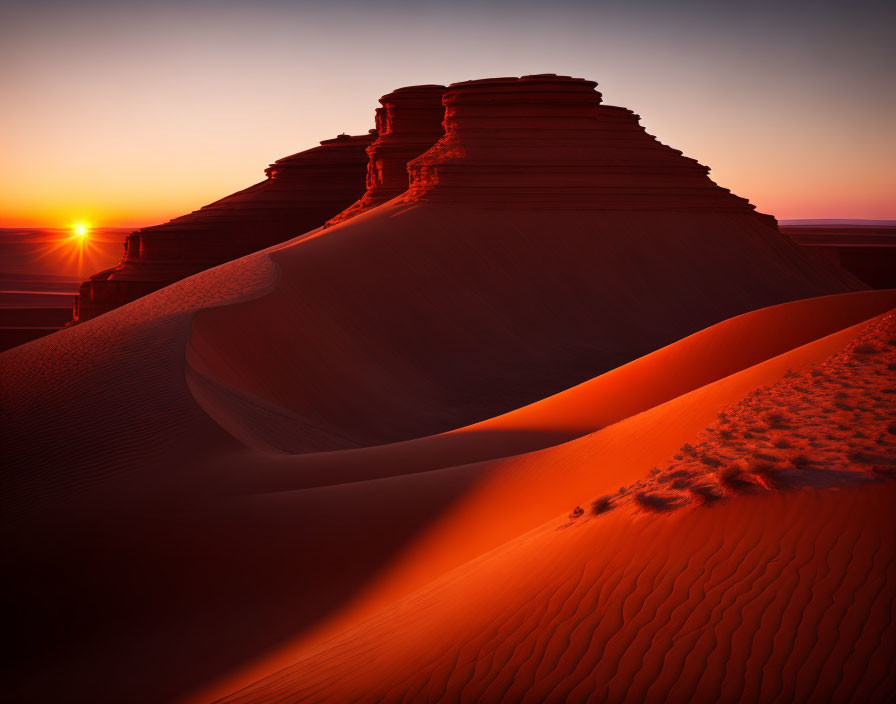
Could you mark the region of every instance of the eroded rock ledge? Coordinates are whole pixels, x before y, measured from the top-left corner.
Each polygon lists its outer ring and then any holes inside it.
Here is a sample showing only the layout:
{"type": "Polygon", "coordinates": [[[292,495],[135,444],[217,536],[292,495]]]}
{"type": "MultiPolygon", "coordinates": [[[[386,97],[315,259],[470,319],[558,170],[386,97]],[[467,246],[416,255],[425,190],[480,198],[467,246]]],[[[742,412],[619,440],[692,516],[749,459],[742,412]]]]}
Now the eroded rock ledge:
{"type": "Polygon", "coordinates": [[[639,116],[624,108],[603,105],[594,81],[550,74],[512,78],[493,78],[452,84],[444,94],[445,134],[433,147],[409,164],[410,184],[407,201],[432,201],[529,208],[560,208],[608,210],[695,210],[752,212],[755,207],[709,180],[707,167],[656,140],[639,125],[639,116]]]}
{"type": "Polygon", "coordinates": [[[444,112],[442,96],[446,87],[439,85],[420,85],[401,88],[380,98],[381,107],[376,110],[377,139],[367,148],[368,160],[366,185],[367,189],[363,197],[327,223],[336,224],[379,205],[400,195],[409,188],[407,164],[432,146],[443,134],[442,124],[444,112]]]}
{"type": "Polygon", "coordinates": [[[195,273],[278,243],[318,227],[365,192],[366,149],[377,137],[373,129],[370,134],[355,136],[343,135],[321,142],[320,146],[277,160],[266,169],[264,181],[166,223],[141,229],[127,236],[124,258],[118,265],[94,275],[81,285],[73,310],[74,322],[81,322],[118,307],[195,273]]]}

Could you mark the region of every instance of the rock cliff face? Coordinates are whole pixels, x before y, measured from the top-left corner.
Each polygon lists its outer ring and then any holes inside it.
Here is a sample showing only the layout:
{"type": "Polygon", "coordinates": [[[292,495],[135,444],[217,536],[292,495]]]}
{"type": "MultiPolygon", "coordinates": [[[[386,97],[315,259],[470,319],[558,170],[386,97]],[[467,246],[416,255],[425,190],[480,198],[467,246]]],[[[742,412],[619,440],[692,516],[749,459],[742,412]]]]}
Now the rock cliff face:
{"type": "Polygon", "coordinates": [[[167,223],[138,230],[127,237],[124,258],[117,266],[94,275],[81,285],[73,310],[74,323],[95,317],[195,273],[278,243],[318,227],[361,195],[365,187],[366,149],[375,139],[375,130],[366,135],[355,136],[343,135],[321,142],[320,146],[278,160],[266,169],[266,180],[167,223]]]}
{"type": "Polygon", "coordinates": [[[367,190],[360,200],[332,219],[328,224],[335,224],[379,205],[405,192],[408,187],[408,177],[407,164],[432,146],[443,134],[442,124],[444,112],[442,97],[446,87],[439,85],[421,85],[401,88],[380,98],[381,107],[376,110],[377,139],[368,147],[367,190]]]}
{"type": "Polygon", "coordinates": [[[697,211],[751,213],[754,209],[747,201],[714,184],[708,177],[708,168],[656,140],[639,125],[639,116],[623,107],[603,106],[594,81],[547,74],[510,78],[494,78],[452,84],[444,94],[446,135],[431,149],[409,164],[410,184],[407,201],[450,202],[533,209],[672,211],[697,211]]]}

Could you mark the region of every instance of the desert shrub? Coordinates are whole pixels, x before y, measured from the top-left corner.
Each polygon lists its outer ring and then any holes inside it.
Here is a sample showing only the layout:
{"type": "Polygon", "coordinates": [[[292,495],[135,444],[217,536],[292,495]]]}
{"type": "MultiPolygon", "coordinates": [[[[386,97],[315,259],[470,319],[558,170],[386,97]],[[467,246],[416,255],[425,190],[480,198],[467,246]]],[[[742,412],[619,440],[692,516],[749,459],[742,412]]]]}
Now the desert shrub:
{"type": "Polygon", "coordinates": [[[690,456],[696,456],[697,452],[695,448],[689,443],[685,443],[680,449],[681,453],[690,456]]]}
{"type": "Polygon", "coordinates": [[[741,462],[737,462],[723,469],[718,475],[720,483],[728,490],[737,493],[744,493],[755,489],[755,483],[749,480],[745,473],[746,466],[741,462]]]}
{"type": "Polygon", "coordinates": [[[639,507],[647,511],[656,512],[665,512],[674,510],[686,504],[687,500],[679,494],[675,495],[654,493],[643,491],[635,494],[635,500],[639,507]]]}
{"type": "Polygon", "coordinates": [[[594,515],[600,515],[609,511],[612,507],[612,498],[608,495],[598,497],[592,504],[592,511],[594,515]]]}
{"type": "Polygon", "coordinates": [[[851,462],[865,464],[878,464],[888,466],[896,466],[896,457],[888,455],[873,453],[862,450],[850,454],[849,458],[851,462]]]}
{"type": "Polygon", "coordinates": [[[853,352],[860,355],[875,354],[881,352],[880,348],[872,343],[868,342],[862,342],[854,347],[853,352]]]}
{"type": "Polygon", "coordinates": [[[707,454],[703,454],[700,458],[700,461],[704,464],[711,467],[717,467],[722,465],[722,461],[716,457],[707,454]]]}
{"type": "Polygon", "coordinates": [[[781,438],[777,438],[772,442],[773,446],[779,449],[783,449],[792,447],[792,443],[789,439],[784,437],[779,437],[781,438]]]}
{"type": "Polygon", "coordinates": [[[584,514],[584,510],[580,506],[576,506],[573,510],[569,515],[569,518],[574,520],[584,514]]]}
{"type": "Polygon", "coordinates": [[[704,484],[696,484],[689,487],[689,490],[697,500],[703,503],[710,503],[722,499],[723,495],[720,488],[716,485],[702,483],[704,484]]]}
{"type": "Polygon", "coordinates": [[[766,420],[770,428],[777,429],[785,429],[789,427],[789,420],[785,413],[777,412],[773,412],[766,415],[766,420]]]}
{"type": "Polygon", "coordinates": [[[769,455],[765,455],[753,459],[749,462],[748,471],[751,473],[762,476],[770,474],[779,468],[777,461],[765,459],[769,455]]]}

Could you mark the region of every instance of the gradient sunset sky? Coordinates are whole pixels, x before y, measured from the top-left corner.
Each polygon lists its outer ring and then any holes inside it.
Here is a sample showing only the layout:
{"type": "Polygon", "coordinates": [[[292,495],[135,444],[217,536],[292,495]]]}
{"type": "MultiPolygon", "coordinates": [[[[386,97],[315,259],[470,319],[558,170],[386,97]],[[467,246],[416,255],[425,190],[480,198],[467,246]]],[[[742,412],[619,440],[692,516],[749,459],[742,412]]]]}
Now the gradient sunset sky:
{"type": "Polygon", "coordinates": [[[138,226],[161,222],[261,180],[266,164],[343,132],[360,134],[372,127],[377,97],[401,85],[447,83],[481,77],[549,72],[596,79],[605,101],[638,111],[650,133],[711,167],[714,180],[779,218],[896,218],[896,94],[894,90],[896,3],[859,0],[848,2],[768,1],[746,2],[636,0],[533,2],[402,0],[255,1],[250,2],[97,0],[0,0],[0,84],[4,98],[0,124],[0,227],[62,226],[82,219],[99,226],[138,226]]]}

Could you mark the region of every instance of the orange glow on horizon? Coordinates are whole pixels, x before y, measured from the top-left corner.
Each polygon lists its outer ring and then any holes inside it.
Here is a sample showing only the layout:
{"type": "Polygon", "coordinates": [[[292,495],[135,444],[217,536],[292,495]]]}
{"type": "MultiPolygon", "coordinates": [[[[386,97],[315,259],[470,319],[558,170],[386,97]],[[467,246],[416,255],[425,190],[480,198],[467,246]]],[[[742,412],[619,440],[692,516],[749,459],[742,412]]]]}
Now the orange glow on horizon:
{"type": "MultiPolygon", "coordinates": [[[[769,16],[789,15],[799,32],[790,31],[786,22],[733,23],[719,2],[717,14],[667,3],[585,3],[562,0],[558,7],[535,3],[525,12],[507,12],[489,3],[470,3],[471,17],[451,3],[420,3],[420,12],[360,3],[353,12],[341,12],[330,2],[309,13],[306,3],[261,2],[272,10],[260,13],[244,3],[227,12],[210,12],[189,1],[145,3],[143,22],[109,10],[114,3],[60,3],[52,22],[24,3],[20,30],[0,26],[4,48],[19,70],[8,72],[6,94],[18,96],[0,138],[5,167],[0,174],[0,227],[43,227],[79,216],[112,227],[139,227],[162,223],[263,180],[265,167],[278,158],[310,148],[340,132],[363,135],[373,124],[379,97],[401,86],[549,72],[595,79],[606,104],[626,106],[642,116],[645,129],[661,141],[710,167],[715,181],[777,218],[895,218],[891,92],[883,56],[890,42],[882,27],[857,10],[853,35],[842,21],[826,21],[822,11],[806,17],[784,3],[769,16]],[[434,26],[449,46],[457,35],[465,36],[464,51],[432,52],[434,26]],[[649,12],[634,5],[655,5],[663,21],[647,20],[649,12]],[[340,26],[338,52],[327,28],[340,26]],[[816,50],[833,44],[842,54],[816,50]],[[87,203],[97,204],[95,211],[80,210],[87,203]],[[314,59],[333,56],[323,67],[314,59]]],[[[838,19],[844,9],[826,10],[838,19]]]]}
{"type": "Polygon", "coordinates": [[[54,260],[55,268],[61,272],[67,272],[83,276],[94,272],[99,264],[108,258],[108,247],[103,247],[105,243],[92,237],[93,228],[91,224],[85,221],[76,221],[57,235],[49,237],[43,245],[38,259],[49,259],[54,260]]]}

